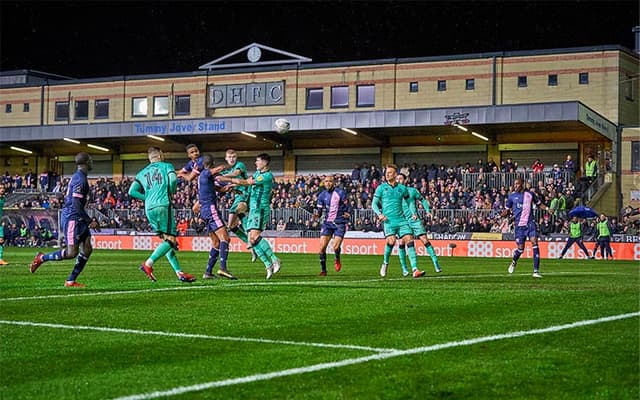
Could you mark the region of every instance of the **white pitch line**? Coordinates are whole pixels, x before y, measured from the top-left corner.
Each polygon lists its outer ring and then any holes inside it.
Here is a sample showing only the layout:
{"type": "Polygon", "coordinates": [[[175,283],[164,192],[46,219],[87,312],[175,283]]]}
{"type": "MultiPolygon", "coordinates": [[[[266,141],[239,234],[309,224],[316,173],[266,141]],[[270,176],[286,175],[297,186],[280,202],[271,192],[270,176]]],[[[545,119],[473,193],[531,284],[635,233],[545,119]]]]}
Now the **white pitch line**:
{"type": "Polygon", "coordinates": [[[268,380],[281,377],[296,375],[323,370],[336,368],[368,362],[382,360],[402,356],[429,352],[456,347],[468,346],[480,343],[540,334],[558,331],[640,316],[640,312],[635,312],[589,320],[585,320],[572,323],[525,331],[519,331],[470,339],[409,349],[377,354],[334,362],[324,363],[272,372],[199,384],[179,387],[164,391],[158,391],[119,397],[112,400],[143,400],[180,395],[186,393],[221,387],[268,380]]]}
{"type": "Polygon", "coordinates": [[[256,338],[238,337],[218,336],[198,334],[140,330],[105,327],[70,325],[32,322],[30,321],[20,321],[0,320],[0,324],[11,325],[41,327],[60,329],[79,330],[118,333],[172,337],[203,339],[242,342],[252,342],[285,345],[290,345],[310,347],[331,348],[368,351],[377,352],[393,352],[398,349],[378,348],[364,346],[341,344],[302,342],[256,338]]]}

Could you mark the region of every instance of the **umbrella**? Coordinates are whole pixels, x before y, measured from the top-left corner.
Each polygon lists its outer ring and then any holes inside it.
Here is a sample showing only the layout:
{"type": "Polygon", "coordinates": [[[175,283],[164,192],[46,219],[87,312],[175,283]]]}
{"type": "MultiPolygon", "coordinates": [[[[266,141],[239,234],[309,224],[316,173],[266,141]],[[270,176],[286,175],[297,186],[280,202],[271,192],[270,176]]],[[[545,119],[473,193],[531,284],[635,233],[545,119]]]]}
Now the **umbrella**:
{"type": "Polygon", "coordinates": [[[599,215],[596,211],[589,207],[583,206],[577,206],[570,211],[569,214],[570,217],[587,218],[594,218],[598,216],[599,215]]]}

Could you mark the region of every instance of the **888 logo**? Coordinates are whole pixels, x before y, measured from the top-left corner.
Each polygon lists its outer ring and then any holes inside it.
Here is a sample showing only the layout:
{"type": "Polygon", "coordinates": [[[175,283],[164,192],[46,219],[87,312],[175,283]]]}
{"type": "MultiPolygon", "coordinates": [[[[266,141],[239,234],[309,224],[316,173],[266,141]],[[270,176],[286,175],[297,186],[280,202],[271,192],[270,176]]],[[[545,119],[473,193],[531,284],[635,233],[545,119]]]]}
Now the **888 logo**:
{"type": "Polygon", "coordinates": [[[494,250],[493,243],[488,241],[468,241],[468,252],[467,256],[472,257],[494,257],[494,250]]]}

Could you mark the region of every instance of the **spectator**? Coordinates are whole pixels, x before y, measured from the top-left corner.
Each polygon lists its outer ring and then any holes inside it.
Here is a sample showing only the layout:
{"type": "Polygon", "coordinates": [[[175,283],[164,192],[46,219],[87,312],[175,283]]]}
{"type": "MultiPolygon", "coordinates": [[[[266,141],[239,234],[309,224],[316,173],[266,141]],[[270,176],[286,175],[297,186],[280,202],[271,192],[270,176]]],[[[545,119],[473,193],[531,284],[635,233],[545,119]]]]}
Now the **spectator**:
{"type": "Polygon", "coordinates": [[[590,153],[587,157],[584,167],[584,176],[586,179],[589,185],[596,179],[597,175],[597,163],[591,154],[590,153]]]}
{"type": "Polygon", "coordinates": [[[576,172],[576,168],[575,163],[571,155],[567,155],[565,160],[563,164],[563,171],[571,174],[572,177],[575,172],[576,172]]]}
{"type": "Polygon", "coordinates": [[[540,173],[544,171],[544,164],[539,160],[541,159],[536,159],[532,165],[532,169],[534,173],[540,173]]]}

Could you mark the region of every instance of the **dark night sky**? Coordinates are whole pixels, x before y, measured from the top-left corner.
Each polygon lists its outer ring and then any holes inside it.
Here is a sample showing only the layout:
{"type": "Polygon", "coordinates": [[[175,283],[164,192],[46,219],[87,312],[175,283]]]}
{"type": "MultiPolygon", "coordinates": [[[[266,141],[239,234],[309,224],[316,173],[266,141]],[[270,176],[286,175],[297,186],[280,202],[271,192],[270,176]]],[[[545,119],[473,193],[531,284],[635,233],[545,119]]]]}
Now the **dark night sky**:
{"type": "Polygon", "coordinates": [[[0,70],[31,69],[80,78],[195,71],[201,65],[254,42],[312,58],[314,63],[444,55],[605,45],[620,45],[633,49],[635,45],[632,28],[638,24],[639,14],[637,1],[438,1],[309,1],[249,2],[243,1],[207,2],[44,2],[1,0],[1,25],[0,70]]]}

